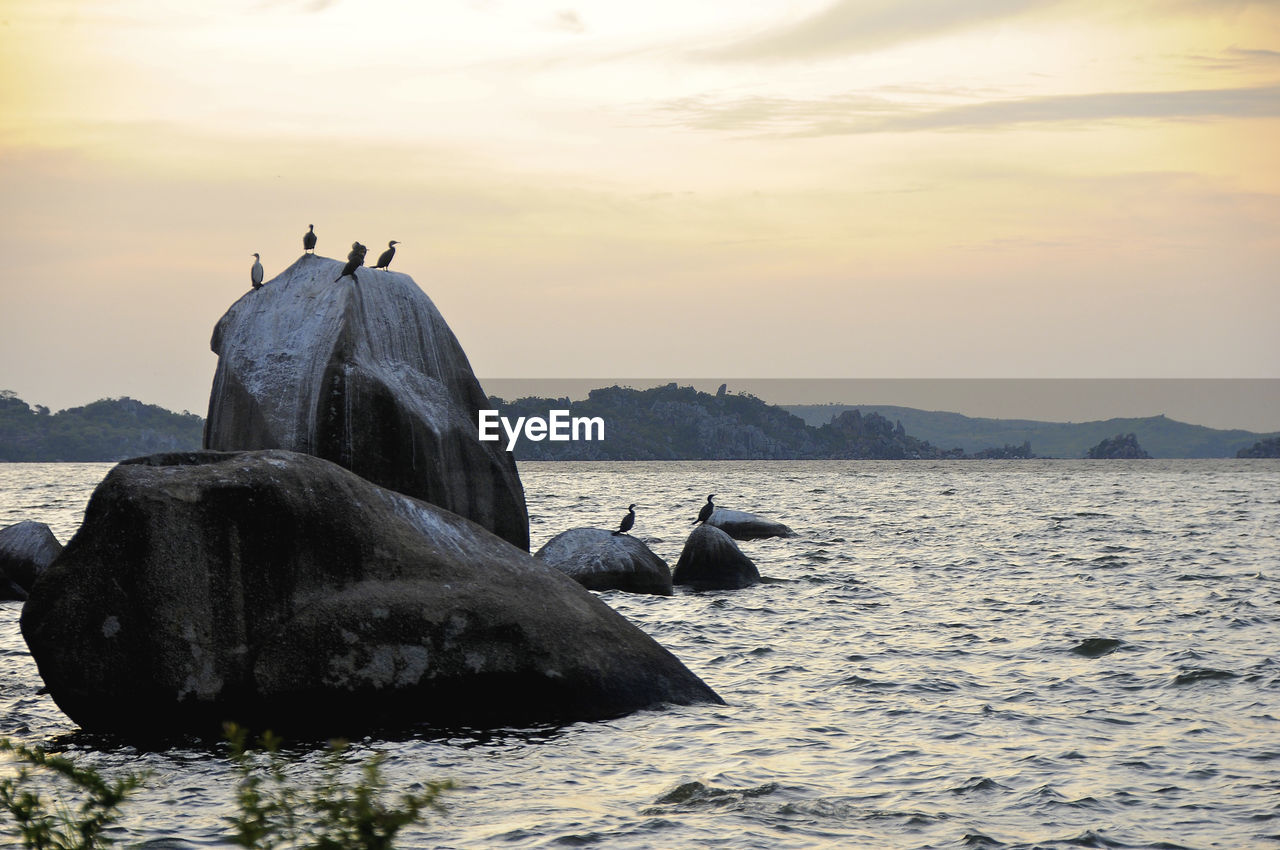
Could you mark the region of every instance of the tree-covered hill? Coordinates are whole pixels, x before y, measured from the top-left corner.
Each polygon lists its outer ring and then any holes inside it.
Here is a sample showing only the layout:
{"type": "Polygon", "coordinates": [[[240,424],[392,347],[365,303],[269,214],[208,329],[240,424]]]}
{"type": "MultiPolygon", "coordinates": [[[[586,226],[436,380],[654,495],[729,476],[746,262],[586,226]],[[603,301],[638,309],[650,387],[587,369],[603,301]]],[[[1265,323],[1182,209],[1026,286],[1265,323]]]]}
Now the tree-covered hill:
{"type": "Polygon", "coordinates": [[[570,403],[569,399],[525,398],[509,402],[493,397],[489,403],[511,422],[518,417],[548,417],[550,410],[569,409],[574,417],[601,417],[606,424],[604,441],[535,442],[521,438],[514,447],[517,460],[594,459],[618,460],[896,458],[956,456],[907,435],[901,426],[878,415],[854,412],[818,429],[807,425],[799,417],[748,394],[729,394],[724,389],[713,395],[673,383],[643,391],[615,386],[591,391],[587,399],[570,403]]]}
{"type": "Polygon", "coordinates": [[[84,406],[51,413],[47,407],[37,405],[34,409],[10,390],[0,391],[0,461],[45,461],[108,462],[158,452],[198,450],[202,445],[203,418],[190,413],[177,413],[129,398],[103,399],[84,406]]]}

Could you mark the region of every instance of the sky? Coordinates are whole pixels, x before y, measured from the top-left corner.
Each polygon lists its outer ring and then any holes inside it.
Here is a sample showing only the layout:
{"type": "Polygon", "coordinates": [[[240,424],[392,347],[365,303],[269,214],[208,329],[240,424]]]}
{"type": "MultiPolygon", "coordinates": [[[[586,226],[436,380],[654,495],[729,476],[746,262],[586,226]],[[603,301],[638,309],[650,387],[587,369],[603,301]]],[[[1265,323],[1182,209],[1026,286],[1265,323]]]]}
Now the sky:
{"type": "Polygon", "coordinates": [[[341,258],[355,239],[377,250],[400,240],[394,268],[411,274],[444,313],[480,378],[898,378],[1280,378],[1280,3],[1224,0],[782,0],[619,3],[615,0],[465,0],[411,3],[382,0],[0,0],[0,248],[8,266],[0,282],[0,387],[55,410],[120,395],[204,415],[216,361],[207,344],[217,318],[248,289],[252,252],[261,253],[268,280],[298,258],[306,225],[315,223],[319,254],[341,258]]]}

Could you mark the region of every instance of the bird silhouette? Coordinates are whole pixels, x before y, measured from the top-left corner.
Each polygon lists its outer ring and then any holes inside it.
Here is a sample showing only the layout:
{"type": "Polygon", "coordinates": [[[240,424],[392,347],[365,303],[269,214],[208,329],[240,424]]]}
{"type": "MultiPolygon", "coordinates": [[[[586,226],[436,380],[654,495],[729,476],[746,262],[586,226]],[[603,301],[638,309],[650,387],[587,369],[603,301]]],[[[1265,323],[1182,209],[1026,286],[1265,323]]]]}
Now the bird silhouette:
{"type": "Polygon", "coordinates": [[[313,253],[318,238],[314,232],[314,224],[308,224],[309,230],[303,237],[304,252],[313,253]]]}
{"type": "Polygon", "coordinates": [[[635,504],[631,504],[628,509],[628,513],[623,518],[617,531],[611,532],[615,537],[628,531],[633,527],[635,520],[635,504]]]}
{"type": "Polygon", "coordinates": [[[358,268],[363,266],[367,250],[367,248],[357,241],[352,243],[352,249],[348,256],[348,261],[339,277],[335,279],[335,282],[346,276],[352,276],[355,281],[358,282],[358,278],[355,273],[358,268]]]}
{"type": "Polygon", "coordinates": [[[393,240],[388,243],[388,249],[380,255],[375,266],[376,269],[388,269],[395,254],[395,245],[401,244],[393,240]]]}
{"type": "Polygon", "coordinates": [[[251,283],[254,290],[262,287],[264,274],[263,267],[260,262],[258,253],[253,253],[255,261],[251,268],[251,283]]]}
{"type": "Polygon", "coordinates": [[[715,494],[711,494],[707,496],[707,501],[702,507],[697,517],[694,521],[694,524],[705,523],[710,517],[714,511],[715,507],[712,502],[715,494]]]}

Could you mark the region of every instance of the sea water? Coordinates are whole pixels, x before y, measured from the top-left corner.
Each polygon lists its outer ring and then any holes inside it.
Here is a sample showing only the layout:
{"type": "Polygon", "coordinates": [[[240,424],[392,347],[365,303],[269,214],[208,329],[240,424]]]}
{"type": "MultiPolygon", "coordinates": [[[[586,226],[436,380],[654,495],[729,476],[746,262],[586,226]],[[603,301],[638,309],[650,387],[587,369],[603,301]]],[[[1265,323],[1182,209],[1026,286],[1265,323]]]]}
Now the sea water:
{"type": "MultiPolygon", "coordinates": [[[[570,526],[612,527],[637,502],[635,534],[673,565],[704,497],[788,523],[799,536],[741,544],[768,580],[747,590],[677,594],[668,598],[605,592],[600,597],[673,652],[728,703],[643,711],[620,719],[547,728],[433,732],[355,742],[356,752],[385,752],[385,772],[397,788],[451,778],[445,811],[403,835],[400,847],[805,848],[1089,847],[1252,848],[1280,845],[1280,461],[1034,461],[523,463],[534,548],[570,526]]],[[[58,749],[105,771],[149,769],[152,781],[126,808],[117,840],[177,847],[226,847],[235,776],[219,747],[193,746],[150,751],[79,731],[47,698],[18,630],[19,603],[0,605],[0,736],[58,749]]],[[[108,465],[0,464],[0,526],[28,518],[47,522],[64,543],[78,526],[85,502],[108,465]]],[[[297,777],[315,776],[322,749],[299,745],[290,751],[297,777]]]]}

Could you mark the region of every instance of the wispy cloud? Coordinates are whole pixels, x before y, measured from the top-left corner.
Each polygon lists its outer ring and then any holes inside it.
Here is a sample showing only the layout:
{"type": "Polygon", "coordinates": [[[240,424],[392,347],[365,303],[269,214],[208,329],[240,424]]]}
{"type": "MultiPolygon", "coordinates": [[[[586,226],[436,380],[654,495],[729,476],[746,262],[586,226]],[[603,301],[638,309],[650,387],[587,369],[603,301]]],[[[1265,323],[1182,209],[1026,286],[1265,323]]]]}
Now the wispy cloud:
{"type": "Polygon", "coordinates": [[[258,5],[258,9],[265,9],[295,6],[305,12],[312,13],[321,12],[337,4],[340,0],[262,0],[258,5]]]}
{"type": "Polygon", "coordinates": [[[553,23],[554,29],[575,34],[580,34],[586,31],[586,26],[580,15],[575,10],[569,9],[557,11],[553,23]]]}
{"type": "Polygon", "coordinates": [[[1258,118],[1280,117],[1280,86],[1179,91],[1095,93],[984,101],[941,107],[908,103],[870,95],[850,95],[810,100],[758,97],[718,100],[708,97],[683,98],[660,104],[655,113],[663,120],[694,129],[769,135],[819,136],[890,132],[988,129],[1027,124],[1060,123],[1092,123],[1125,119],[1189,120],[1219,117],[1258,118]]]}
{"type": "Polygon", "coordinates": [[[1042,9],[1056,0],[927,0],[838,0],[833,5],[805,19],[776,27],[720,48],[701,52],[704,58],[728,61],[780,61],[812,58],[871,50],[1019,14],[1032,9],[1042,9]]]}

